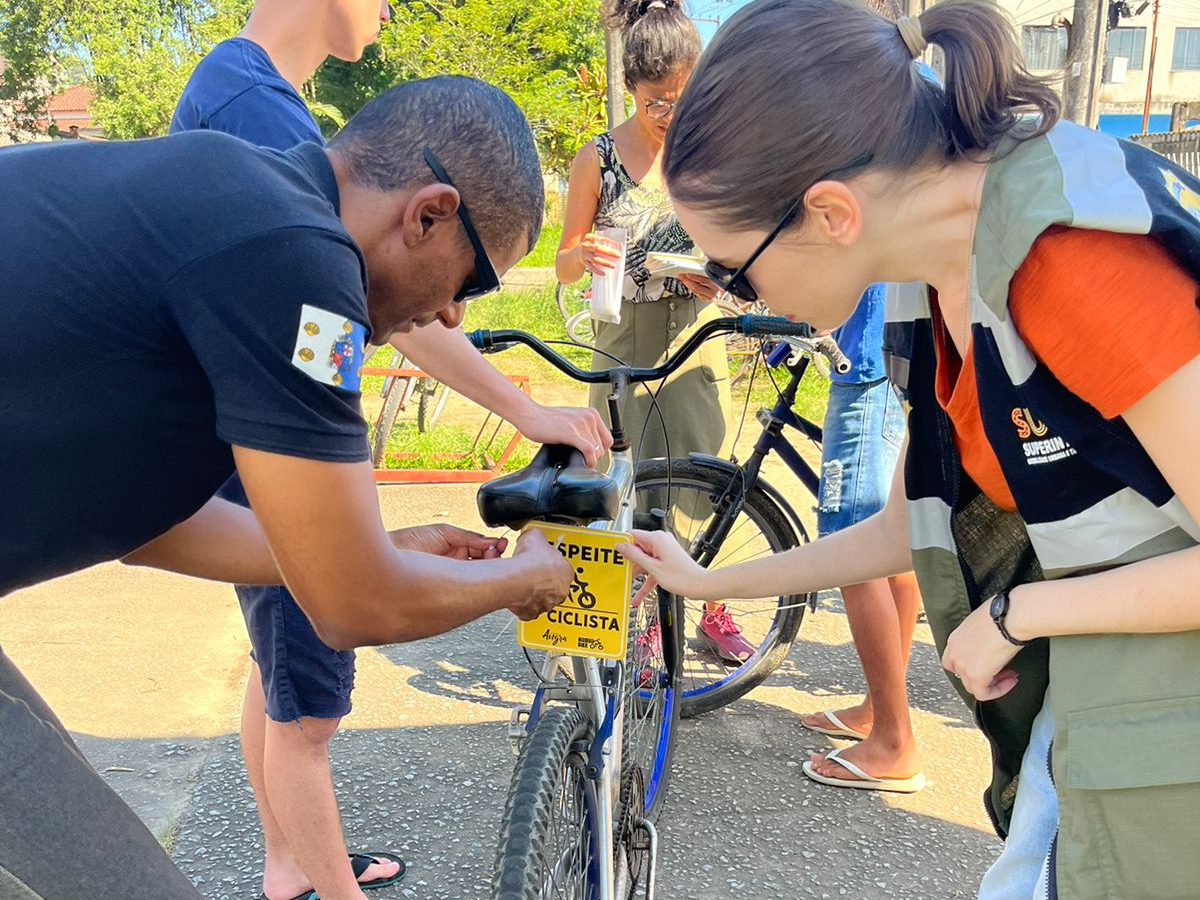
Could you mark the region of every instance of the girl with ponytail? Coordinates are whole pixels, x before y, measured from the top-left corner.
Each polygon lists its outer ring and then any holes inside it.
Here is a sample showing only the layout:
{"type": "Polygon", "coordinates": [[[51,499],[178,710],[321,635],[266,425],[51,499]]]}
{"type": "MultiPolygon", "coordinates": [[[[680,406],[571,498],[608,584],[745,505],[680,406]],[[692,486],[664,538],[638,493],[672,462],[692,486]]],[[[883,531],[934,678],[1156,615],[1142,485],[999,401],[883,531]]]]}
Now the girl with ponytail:
{"type": "MultiPolygon", "coordinates": [[[[867,284],[888,282],[884,343],[889,375],[908,408],[908,440],[890,497],[878,515],[795,551],[708,573],[668,537],[639,532],[626,553],[667,589],[695,598],[800,593],[915,571],[944,668],[990,742],[994,774],[984,802],[1007,848],[980,887],[980,900],[1182,900],[1200,883],[1200,753],[1200,468],[1193,462],[1200,447],[1200,181],[1149,150],[1061,121],[1055,93],[1025,69],[1012,28],[996,6],[982,0],[943,0],[919,15],[890,22],[854,0],[755,0],[722,26],[682,93],[661,163],[680,221],[710,259],[709,274],[729,292],[826,329],[846,321],[867,284]],[[944,55],[944,88],[920,76],[914,62],[933,44],[944,55]]],[[[816,754],[805,769],[849,784],[874,778],[816,754]]]]}
{"type": "MultiPolygon", "coordinates": [[[[608,26],[622,32],[624,78],[635,104],[634,116],[583,146],[571,167],[562,239],[556,258],[556,274],[563,284],[612,269],[617,258],[595,231],[612,227],[624,229],[628,240],[619,323],[593,321],[598,351],[593,366],[607,369],[613,356],[632,366],[656,366],[699,325],[720,314],[711,302],[718,289],[708,278],[686,275],[676,278],[651,277],[646,264],[648,252],[690,254],[695,244],[677,220],[660,170],[663,144],[678,101],[701,50],[700,37],[678,0],[611,0],[606,7],[608,26]]],[[[626,401],[625,422],[633,444],[644,458],[724,453],[731,419],[728,365],[722,340],[707,342],[657,395],[666,430],[645,392],[636,392],[626,401]]],[[[696,641],[728,664],[738,666],[755,651],[724,604],[712,602],[696,624],[696,641]]],[[[607,417],[607,386],[593,387],[590,404],[607,417]]]]}

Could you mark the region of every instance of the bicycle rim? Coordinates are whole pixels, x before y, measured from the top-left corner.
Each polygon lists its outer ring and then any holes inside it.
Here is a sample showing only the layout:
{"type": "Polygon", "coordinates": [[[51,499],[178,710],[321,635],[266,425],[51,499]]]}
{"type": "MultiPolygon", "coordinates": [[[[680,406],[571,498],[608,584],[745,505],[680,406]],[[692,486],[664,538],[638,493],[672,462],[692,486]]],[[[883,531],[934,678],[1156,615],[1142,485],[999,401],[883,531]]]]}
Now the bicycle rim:
{"type": "MultiPolygon", "coordinates": [[[[673,748],[674,732],[679,717],[676,664],[667,662],[666,648],[675,645],[674,659],[678,653],[676,625],[678,618],[678,599],[656,591],[637,607],[631,609],[631,627],[627,652],[625,717],[622,752],[624,769],[636,764],[641,769],[644,788],[639,806],[650,820],[656,817],[665,798],[673,748]],[[674,610],[669,616],[663,616],[668,607],[674,610]]],[[[627,807],[630,798],[624,798],[627,807]]]]}
{"type": "MultiPolygon", "coordinates": [[[[737,664],[718,655],[716,640],[728,640],[716,622],[705,620],[710,611],[703,602],[684,598],[682,622],[684,647],[679,683],[678,701],[682,718],[700,714],[730,703],[764,681],[786,657],[804,615],[807,595],[792,595],[725,602],[726,610],[752,653],[737,664]]],[[[708,568],[718,568],[772,555],[794,547],[798,543],[795,531],[779,507],[757,487],[748,497],[708,568]]],[[[668,527],[691,553],[698,534],[702,534],[713,518],[712,503],[729,486],[730,474],[697,465],[689,460],[675,460],[671,470],[670,484],[672,491],[668,527]]],[[[667,486],[667,460],[652,460],[639,468],[637,491],[656,491],[664,498],[667,486]]]]}

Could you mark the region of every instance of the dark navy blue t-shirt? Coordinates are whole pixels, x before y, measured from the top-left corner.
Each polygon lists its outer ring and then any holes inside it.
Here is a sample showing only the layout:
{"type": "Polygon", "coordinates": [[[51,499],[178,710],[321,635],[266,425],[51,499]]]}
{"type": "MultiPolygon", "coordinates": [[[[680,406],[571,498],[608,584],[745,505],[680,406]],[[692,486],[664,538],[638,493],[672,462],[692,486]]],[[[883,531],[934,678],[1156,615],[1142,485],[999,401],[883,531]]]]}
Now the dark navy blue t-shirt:
{"type": "Polygon", "coordinates": [[[222,134],[197,132],[163,139],[123,143],[68,142],[3,149],[0,159],[0,375],[0,594],[127,554],[194,514],[234,471],[230,444],[327,462],[368,459],[356,381],[367,327],[366,272],[362,255],[339,221],[337,180],[322,147],[307,143],[285,153],[261,149],[222,134]]]}
{"type": "Polygon", "coordinates": [[[312,116],[300,95],[281,75],[263,48],[245,38],[233,38],[219,44],[197,65],[177,105],[170,127],[170,133],[197,130],[211,130],[233,135],[257,145],[283,150],[304,142],[323,142],[323,138],[312,116]]]}

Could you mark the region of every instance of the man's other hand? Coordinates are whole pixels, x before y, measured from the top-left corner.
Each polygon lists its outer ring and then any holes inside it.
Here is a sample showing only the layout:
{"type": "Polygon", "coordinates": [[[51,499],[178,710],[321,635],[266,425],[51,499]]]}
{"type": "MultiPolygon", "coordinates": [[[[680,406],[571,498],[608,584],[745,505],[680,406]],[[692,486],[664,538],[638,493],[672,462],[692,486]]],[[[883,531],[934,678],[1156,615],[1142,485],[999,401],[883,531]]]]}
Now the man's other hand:
{"type": "Polygon", "coordinates": [[[415,551],[459,560],[498,559],[507,547],[507,539],[489,537],[446,524],[431,524],[400,529],[389,533],[392,543],[398,549],[415,551]]]}

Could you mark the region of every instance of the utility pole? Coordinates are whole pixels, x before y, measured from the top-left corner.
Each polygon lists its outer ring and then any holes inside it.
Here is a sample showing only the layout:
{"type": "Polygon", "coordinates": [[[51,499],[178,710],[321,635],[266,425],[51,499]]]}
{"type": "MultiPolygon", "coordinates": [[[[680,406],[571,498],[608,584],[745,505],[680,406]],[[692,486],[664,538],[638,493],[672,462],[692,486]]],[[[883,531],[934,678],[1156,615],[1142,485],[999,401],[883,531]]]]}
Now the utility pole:
{"type": "Polygon", "coordinates": [[[626,108],[624,90],[624,76],[622,64],[623,46],[622,38],[619,29],[605,28],[606,108],[609,130],[614,128],[626,119],[626,108]]]}
{"type": "Polygon", "coordinates": [[[1099,90],[1102,75],[1109,0],[1075,0],[1074,13],[1070,29],[1063,89],[1065,118],[1087,127],[1096,125],[1099,90]]]}
{"type": "Polygon", "coordinates": [[[1149,115],[1156,61],[1157,37],[1157,29],[1159,10],[1159,0],[1154,0],[1149,61],[1147,76],[1147,84],[1141,129],[1142,134],[1147,133],[1149,115]]]}

